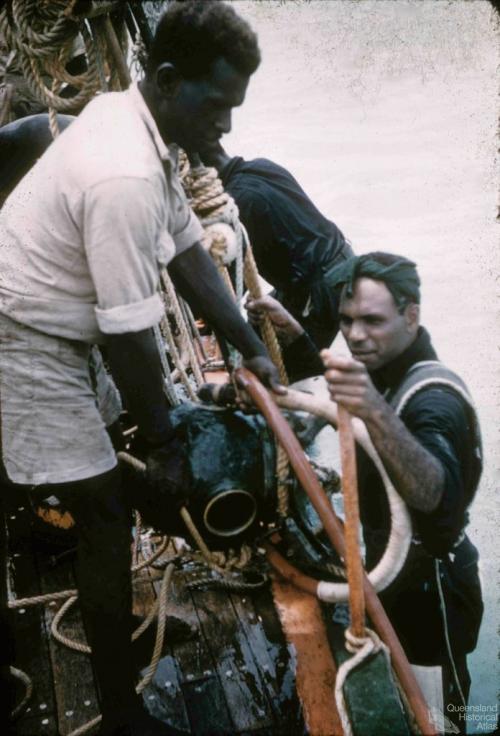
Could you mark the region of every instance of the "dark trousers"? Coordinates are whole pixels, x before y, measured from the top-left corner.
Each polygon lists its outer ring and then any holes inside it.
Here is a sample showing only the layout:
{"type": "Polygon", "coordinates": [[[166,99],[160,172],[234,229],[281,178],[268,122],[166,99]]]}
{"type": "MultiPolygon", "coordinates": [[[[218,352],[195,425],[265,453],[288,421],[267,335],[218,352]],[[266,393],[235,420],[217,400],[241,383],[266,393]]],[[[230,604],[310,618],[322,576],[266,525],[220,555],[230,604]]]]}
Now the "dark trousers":
{"type": "Polygon", "coordinates": [[[391,587],[382,592],[380,598],[411,663],[426,666],[439,665],[442,669],[444,717],[456,725],[461,733],[465,733],[466,723],[459,708],[467,704],[471,681],[467,665],[467,653],[473,651],[476,645],[483,612],[483,605],[478,570],[478,553],[466,536],[461,544],[453,549],[453,554],[438,562],[420,545],[412,545],[405,568],[391,587]]]}

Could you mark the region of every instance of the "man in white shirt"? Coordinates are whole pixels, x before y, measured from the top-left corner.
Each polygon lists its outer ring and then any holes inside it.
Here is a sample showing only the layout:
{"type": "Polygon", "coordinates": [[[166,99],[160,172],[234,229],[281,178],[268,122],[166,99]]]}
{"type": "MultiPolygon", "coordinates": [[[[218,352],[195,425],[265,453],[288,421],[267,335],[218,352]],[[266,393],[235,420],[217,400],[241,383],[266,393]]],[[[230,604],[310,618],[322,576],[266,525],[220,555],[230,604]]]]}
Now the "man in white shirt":
{"type": "MultiPolygon", "coordinates": [[[[6,200],[0,216],[0,386],[1,434],[0,481],[13,490],[34,486],[44,496],[56,495],[73,514],[79,535],[77,570],[81,608],[93,654],[93,663],[100,691],[103,717],[100,736],[147,736],[177,732],[147,715],[135,693],[131,658],[130,511],[123,495],[119,466],[96,401],[89,368],[92,345],[104,343],[113,376],[150,449],[174,445],[158,353],[152,331],[164,312],[158,289],[160,267],[166,264],[180,293],[199,308],[211,325],[243,353],[245,365],[276,391],[284,391],[262,343],[241,317],[200,242],[203,230],[188,205],[177,175],[177,144],[189,152],[229,131],[232,108],[243,102],[249,78],[260,62],[256,36],[227,4],[195,1],[171,4],[157,28],[145,80],[125,92],[98,96],[56,140],[6,200]]],[[[174,494],[184,477],[181,465],[175,477],[165,476],[174,494]]]]}

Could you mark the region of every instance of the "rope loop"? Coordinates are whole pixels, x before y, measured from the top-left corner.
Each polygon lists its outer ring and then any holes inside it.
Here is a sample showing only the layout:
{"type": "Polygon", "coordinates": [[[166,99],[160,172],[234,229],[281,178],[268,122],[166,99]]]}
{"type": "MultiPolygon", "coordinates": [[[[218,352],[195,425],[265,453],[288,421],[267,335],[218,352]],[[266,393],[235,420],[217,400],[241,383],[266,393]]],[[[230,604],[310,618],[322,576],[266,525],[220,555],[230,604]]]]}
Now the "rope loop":
{"type": "Polygon", "coordinates": [[[335,685],[335,698],[338,711],[342,725],[344,736],[353,736],[352,728],[349,717],[344,694],[344,688],[345,682],[348,676],[352,671],[379,651],[383,651],[390,664],[389,651],[387,646],[383,643],[375,632],[367,627],[365,627],[366,636],[362,637],[357,637],[353,635],[349,628],[345,629],[346,649],[354,655],[343,662],[339,668],[337,673],[335,685]]]}
{"type": "MultiPolygon", "coordinates": [[[[103,68],[110,54],[106,52],[104,60],[101,52],[102,40],[96,30],[93,36],[85,15],[73,16],[76,1],[54,0],[43,2],[39,0],[10,0],[0,12],[0,31],[32,94],[45,106],[54,112],[74,113],[83,107],[103,86],[105,79],[103,68]],[[88,69],[79,75],[70,74],[65,67],[78,43],[83,44],[88,69]],[[76,88],[77,92],[73,97],[62,97],[60,91],[65,84],[76,88]]],[[[115,76],[113,67],[108,63],[111,81],[115,76]]],[[[97,29],[92,20],[92,29],[97,29]]]]}
{"type": "Polygon", "coordinates": [[[360,650],[369,645],[370,653],[375,653],[382,649],[387,649],[386,645],[382,642],[376,633],[372,629],[365,627],[366,636],[360,637],[356,637],[348,627],[345,631],[345,644],[346,648],[350,653],[355,654],[360,650]]]}

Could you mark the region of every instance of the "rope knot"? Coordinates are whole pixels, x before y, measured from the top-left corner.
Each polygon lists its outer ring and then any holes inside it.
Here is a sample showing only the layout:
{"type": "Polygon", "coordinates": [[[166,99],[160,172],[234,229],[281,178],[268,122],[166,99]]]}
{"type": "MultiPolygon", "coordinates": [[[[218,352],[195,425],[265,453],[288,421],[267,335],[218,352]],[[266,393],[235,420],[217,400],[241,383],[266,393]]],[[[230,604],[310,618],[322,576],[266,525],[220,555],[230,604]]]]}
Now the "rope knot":
{"type": "Polygon", "coordinates": [[[361,637],[356,637],[349,628],[346,628],[345,633],[345,644],[346,648],[350,653],[355,654],[366,647],[366,654],[371,653],[375,653],[386,646],[383,643],[375,632],[369,628],[365,626],[365,636],[361,637]]]}
{"type": "Polygon", "coordinates": [[[212,167],[199,166],[187,168],[184,161],[181,173],[181,177],[189,199],[189,203],[201,219],[210,218],[210,219],[222,214],[228,201],[229,197],[225,191],[216,169],[212,167]]]}
{"type": "Polygon", "coordinates": [[[221,222],[208,225],[205,230],[204,246],[208,248],[210,254],[217,265],[226,266],[236,259],[238,246],[236,234],[229,224],[221,222]]]}
{"type": "Polygon", "coordinates": [[[365,627],[365,637],[355,637],[348,627],[345,631],[346,649],[354,655],[345,660],[338,669],[335,686],[335,696],[338,712],[341,720],[344,736],[353,736],[351,725],[346,704],[343,690],[345,682],[349,674],[362,663],[380,650],[384,651],[385,654],[388,658],[388,649],[375,632],[367,627],[365,627]]]}

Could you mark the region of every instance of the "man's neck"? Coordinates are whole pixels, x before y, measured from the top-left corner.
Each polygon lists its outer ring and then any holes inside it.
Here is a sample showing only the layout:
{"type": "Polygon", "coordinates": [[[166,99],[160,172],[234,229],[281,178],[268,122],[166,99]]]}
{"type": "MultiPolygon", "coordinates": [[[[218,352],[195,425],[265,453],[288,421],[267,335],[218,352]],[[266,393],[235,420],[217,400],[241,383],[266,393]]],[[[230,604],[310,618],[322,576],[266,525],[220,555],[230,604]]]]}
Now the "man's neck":
{"type": "Polygon", "coordinates": [[[149,111],[155,122],[161,137],[167,146],[173,142],[162,127],[160,123],[157,107],[156,95],[152,85],[148,83],[147,77],[145,77],[137,85],[140,92],[149,111]]]}
{"type": "Polygon", "coordinates": [[[376,370],[371,372],[370,375],[377,389],[382,392],[387,388],[397,385],[412,365],[423,360],[437,360],[437,355],[432,345],[428,332],[421,325],[414,339],[401,354],[389,363],[376,370]]]}

